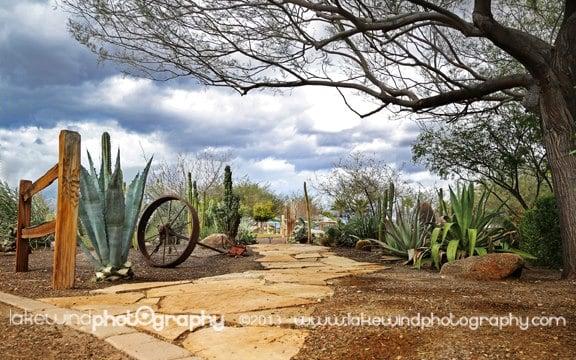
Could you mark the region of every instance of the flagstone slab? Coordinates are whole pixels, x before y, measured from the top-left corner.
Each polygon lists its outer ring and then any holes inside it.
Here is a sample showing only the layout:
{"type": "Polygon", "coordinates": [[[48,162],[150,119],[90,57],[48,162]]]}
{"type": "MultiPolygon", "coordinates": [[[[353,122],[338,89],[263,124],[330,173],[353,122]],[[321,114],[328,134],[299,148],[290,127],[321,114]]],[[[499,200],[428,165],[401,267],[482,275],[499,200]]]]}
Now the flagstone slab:
{"type": "Polygon", "coordinates": [[[297,259],[312,259],[321,258],[324,256],[317,252],[312,252],[310,253],[302,253],[294,255],[294,258],[297,259]]]}
{"type": "Polygon", "coordinates": [[[176,345],[170,344],[143,333],[132,333],[114,336],[104,339],[109,343],[116,348],[123,351],[134,358],[142,360],[174,360],[191,356],[190,352],[176,345]]]}
{"type": "Polygon", "coordinates": [[[206,321],[202,320],[200,316],[196,316],[197,321],[199,325],[194,325],[191,323],[187,326],[183,326],[179,325],[176,321],[167,321],[165,325],[161,327],[155,327],[151,324],[142,325],[136,326],[136,328],[153,334],[170,341],[174,341],[175,340],[187,332],[193,331],[206,325],[206,321]]]}
{"type": "Polygon", "coordinates": [[[288,360],[298,353],[305,340],[308,332],[304,330],[289,329],[277,327],[251,327],[227,327],[219,332],[212,328],[206,328],[190,334],[183,343],[183,346],[195,355],[210,360],[227,360],[231,359],[240,360],[288,360]]]}
{"type": "Polygon", "coordinates": [[[296,261],[294,262],[277,262],[261,263],[262,266],[267,269],[293,269],[311,267],[323,267],[326,265],[320,262],[306,261],[296,261]]]}
{"type": "Polygon", "coordinates": [[[216,281],[208,281],[198,282],[154,289],[147,291],[147,297],[162,297],[176,295],[199,293],[206,294],[212,294],[224,291],[243,291],[259,287],[265,285],[265,280],[260,278],[243,278],[233,279],[234,278],[216,281]]]}
{"type": "Polygon", "coordinates": [[[240,273],[233,273],[197,279],[192,282],[195,284],[212,283],[220,281],[224,281],[240,279],[253,279],[260,280],[264,279],[263,274],[267,272],[262,270],[250,270],[240,273]]]}
{"type": "Polygon", "coordinates": [[[313,299],[301,297],[278,295],[257,289],[227,290],[224,289],[219,292],[190,292],[177,295],[168,296],[161,300],[159,307],[159,311],[163,313],[174,314],[186,313],[191,314],[224,314],[259,310],[282,307],[295,306],[314,303],[318,301],[313,299]]]}
{"type": "Polygon", "coordinates": [[[129,292],[131,293],[113,294],[107,294],[84,296],[53,298],[48,298],[40,299],[40,301],[62,307],[70,308],[85,305],[124,305],[133,304],[145,297],[144,294],[137,292],[129,292]]]}
{"type": "Polygon", "coordinates": [[[146,306],[153,310],[157,310],[157,304],[161,298],[155,297],[157,298],[142,298],[137,302],[133,304],[120,305],[100,304],[88,304],[74,305],[70,307],[70,308],[87,312],[93,315],[109,315],[113,316],[122,315],[126,315],[130,313],[134,313],[146,306]]]}
{"type": "Polygon", "coordinates": [[[158,282],[148,282],[132,283],[116,285],[101,289],[93,290],[89,292],[92,294],[112,294],[145,290],[161,287],[189,283],[193,281],[189,280],[184,280],[182,281],[158,282]]]}
{"type": "Polygon", "coordinates": [[[268,326],[291,325],[298,325],[300,319],[311,317],[314,311],[314,306],[299,306],[295,307],[290,307],[264,310],[231,314],[225,315],[225,323],[237,326],[268,326]]]}
{"type": "Polygon", "coordinates": [[[327,265],[337,267],[351,268],[360,266],[369,265],[374,265],[373,263],[361,262],[360,262],[350,259],[338,256],[329,256],[321,259],[319,261],[327,265]]]}
{"type": "Polygon", "coordinates": [[[289,255],[267,255],[263,257],[255,260],[258,262],[293,262],[297,261],[295,258],[289,255]]]}

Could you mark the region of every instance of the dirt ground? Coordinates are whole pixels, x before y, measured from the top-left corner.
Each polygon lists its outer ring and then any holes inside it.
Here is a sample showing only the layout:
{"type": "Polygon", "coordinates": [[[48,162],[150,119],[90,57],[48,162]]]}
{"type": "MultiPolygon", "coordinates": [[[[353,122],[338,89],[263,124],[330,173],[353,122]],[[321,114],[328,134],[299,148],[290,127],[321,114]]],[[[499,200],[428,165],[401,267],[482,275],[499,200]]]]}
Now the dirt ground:
{"type": "MultiPolygon", "coordinates": [[[[48,250],[35,250],[29,256],[29,271],[24,273],[14,273],[14,256],[0,254],[0,291],[8,292],[14,294],[34,298],[69,296],[80,295],[94,289],[114,285],[113,283],[103,282],[97,283],[93,281],[94,275],[94,268],[82,252],[78,251],[77,260],[75,289],[67,290],[52,290],[51,285],[51,272],[53,251],[48,250]]],[[[154,268],[147,265],[139,252],[131,250],[129,260],[132,261],[135,277],[131,282],[166,281],[187,280],[235,272],[240,272],[253,269],[262,269],[258,262],[253,261],[253,256],[235,258],[196,246],[193,253],[184,263],[173,269],[154,268]]]]}
{"type": "Polygon", "coordinates": [[[10,324],[10,311],[14,314],[22,314],[21,310],[10,307],[0,303],[0,358],[4,360],[23,359],[40,359],[49,360],[64,359],[85,360],[89,359],[116,360],[127,360],[131,358],[119,352],[110,345],[87,334],[81,333],[63,325],[18,325],[10,324]]]}
{"type": "MultiPolygon", "coordinates": [[[[520,279],[494,282],[465,281],[442,278],[437,272],[415,270],[395,263],[391,269],[368,275],[341,279],[335,282],[335,293],[332,298],[318,305],[314,315],[319,318],[338,316],[343,317],[364,315],[370,317],[402,315],[412,317],[420,313],[422,317],[434,314],[439,317],[448,316],[452,313],[457,318],[464,316],[509,316],[526,317],[555,315],[565,317],[567,326],[535,327],[523,330],[516,327],[494,328],[488,325],[472,330],[466,327],[446,327],[436,326],[424,329],[403,327],[389,328],[373,326],[348,327],[334,326],[321,326],[312,331],[296,359],[516,359],[576,359],[576,282],[559,280],[559,272],[542,269],[526,269],[520,279]]],[[[336,253],[360,260],[377,260],[378,255],[352,250],[338,249],[336,253]]]]}

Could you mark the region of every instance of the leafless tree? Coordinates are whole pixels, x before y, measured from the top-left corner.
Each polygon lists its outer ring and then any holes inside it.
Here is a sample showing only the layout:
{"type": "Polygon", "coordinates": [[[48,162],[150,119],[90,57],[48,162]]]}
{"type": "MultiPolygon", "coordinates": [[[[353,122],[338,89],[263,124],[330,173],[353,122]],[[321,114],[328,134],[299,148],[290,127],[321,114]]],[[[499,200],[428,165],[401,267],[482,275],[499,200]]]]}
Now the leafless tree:
{"type": "Polygon", "coordinates": [[[351,90],[363,93],[376,102],[375,109],[360,114],[366,116],[385,108],[454,117],[497,108],[503,103],[523,101],[526,107],[540,115],[543,129],[543,140],[553,176],[553,185],[560,209],[564,256],[564,277],[576,278],[576,157],[568,155],[575,148],[576,82],[576,2],[572,0],[556,1],[514,0],[195,0],[62,0],[73,14],[70,28],[76,38],[104,58],[120,62],[131,72],[148,77],[166,79],[179,76],[191,76],[204,84],[232,87],[243,94],[258,88],[284,88],[304,86],[327,86],[335,88],[345,97],[351,90]]]}
{"type": "Polygon", "coordinates": [[[328,176],[317,177],[314,186],[319,193],[330,198],[333,202],[334,208],[341,212],[361,212],[368,211],[374,214],[378,211],[378,202],[391,182],[397,186],[398,192],[403,192],[404,185],[401,181],[399,172],[372,154],[354,152],[337,160],[328,176]]]}
{"type": "Polygon", "coordinates": [[[149,199],[154,199],[162,195],[169,194],[176,194],[181,196],[185,196],[187,187],[187,175],[189,171],[192,175],[192,179],[197,182],[198,192],[209,195],[221,184],[224,168],[228,162],[232,159],[232,154],[227,151],[223,152],[210,150],[205,150],[200,152],[192,154],[180,154],[174,162],[164,161],[153,167],[149,176],[146,190],[146,194],[149,199]]]}

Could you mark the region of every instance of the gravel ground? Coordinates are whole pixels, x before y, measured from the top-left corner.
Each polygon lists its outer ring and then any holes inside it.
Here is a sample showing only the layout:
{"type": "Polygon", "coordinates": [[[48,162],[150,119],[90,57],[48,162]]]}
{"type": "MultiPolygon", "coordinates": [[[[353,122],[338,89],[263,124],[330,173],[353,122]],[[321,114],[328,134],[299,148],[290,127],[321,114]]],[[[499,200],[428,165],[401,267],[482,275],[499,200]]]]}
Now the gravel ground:
{"type": "MultiPolygon", "coordinates": [[[[437,272],[423,270],[419,271],[393,263],[392,268],[373,274],[336,280],[335,295],[330,299],[319,304],[314,315],[320,317],[356,315],[374,316],[415,315],[429,316],[431,312],[438,316],[453,314],[458,318],[462,316],[487,315],[516,316],[525,317],[553,315],[566,317],[567,326],[531,328],[525,331],[512,326],[501,330],[486,325],[477,330],[461,327],[446,328],[437,326],[425,329],[405,328],[390,328],[367,326],[353,327],[323,326],[312,331],[296,359],[510,359],[576,359],[576,282],[559,280],[559,272],[542,269],[527,269],[519,280],[483,282],[443,279],[437,272]]],[[[337,254],[365,261],[376,261],[381,257],[377,254],[336,248],[337,254]]]]}
{"type": "Polygon", "coordinates": [[[49,360],[53,359],[64,360],[68,359],[75,360],[101,359],[110,360],[127,360],[132,358],[119,352],[110,345],[87,334],[81,333],[65,326],[47,325],[18,325],[10,324],[10,314],[22,314],[21,310],[10,307],[0,303],[0,356],[1,360],[24,359],[32,360],[39,359],[49,360]]]}
{"type": "MultiPolygon", "coordinates": [[[[51,285],[51,269],[53,252],[49,250],[36,250],[29,256],[29,271],[24,273],[14,273],[14,256],[0,254],[0,291],[8,292],[14,294],[34,298],[69,296],[80,295],[94,289],[114,285],[114,283],[103,282],[97,283],[93,281],[94,273],[94,268],[81,251],[77,255],[76,278],[75,289],[67,290],[52,290],[51,285]]],[[[199,247],[197,247],[190,258],[178,267],[171,269],[154,268],[147,265],[139,252],[131,250],[129,257],[133,264],[136,277],[130,282],[167,281],[187,280],[235,272],[240,272],[253,269],[261,269],[261,265],[253,260],[255,256],[250,256],[235,258],[199,247]]]]}

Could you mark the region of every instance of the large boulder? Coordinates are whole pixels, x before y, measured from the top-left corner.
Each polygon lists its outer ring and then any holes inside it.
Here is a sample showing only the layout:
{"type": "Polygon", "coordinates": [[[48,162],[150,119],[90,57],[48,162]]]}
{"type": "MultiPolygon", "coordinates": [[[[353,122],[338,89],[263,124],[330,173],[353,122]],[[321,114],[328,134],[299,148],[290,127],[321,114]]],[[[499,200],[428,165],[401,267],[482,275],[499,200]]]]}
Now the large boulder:
{"type": "Polygon", "coordinates": [[[233,243],[226,234],[220,234],[216,233],[218,234],[212,234],[201,240],[200,242],[206,245],[218,248],[226,248],[233,244],[233,243]]]}
{"type": "Polygon", "coordinates": [[[474,256],[444,264],[441,269],[440,274],[445,275],[462,278],[478,280],[500,280],[512,277],[520,277],[524,264],[524,260],[518,255],[510,253],[492,253],[482,256],[474,256]]]}

